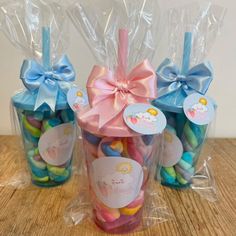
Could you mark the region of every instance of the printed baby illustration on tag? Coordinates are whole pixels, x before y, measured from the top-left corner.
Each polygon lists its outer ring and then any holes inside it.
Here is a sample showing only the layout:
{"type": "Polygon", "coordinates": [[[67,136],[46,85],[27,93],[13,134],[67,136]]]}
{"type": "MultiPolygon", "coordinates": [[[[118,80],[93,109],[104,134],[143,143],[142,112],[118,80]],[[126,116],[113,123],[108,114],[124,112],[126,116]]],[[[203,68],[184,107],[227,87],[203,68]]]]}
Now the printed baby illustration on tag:
{"type": "Polygon", "coordinates": [[[78,112],[84,107],[88,104],[88,98],[87,93],[78,87],[73,87],[68,91],[67,96],[68,103],[73,111],[76,112],[78,112]]]}
{"type": "Polygon", "coordinates": [[[151,126],[153,122],[155,122],[157,121],[156,116],[158,115],[158,111],[156,109],[150,108],[145,112],[140,112],[127,117],[128,121],[129,119],[131,123],[136,124],[140,123],[144,125],[149,125],[151,126]]]}
{"type": "Polygon", "coordinates": [[[194,93],[186,98],[183,105],[184,112],[188,119],[195,124],[200,125],[205,125],[210,123],[214,119],[215,115],[215,109],[214,104],[212,99],[206,96],[204,96],[198,93],[194,93]]]}
{"type": "Polygon", "coordinates": [[[139,103],[141,104],[136,104],[130,105],[126,108],[123,114],[123,117],[126,124],[133,130],[139,133],[149,135],[153,134],[158,133],[166,126],[166,120],[164,114],[158,109],[151,105],[147,104],[143,104],[139,103]]]}
{"type": "Polygon", "coordinates": [[[72,145],[75,139],[75,133],[73,129],[73,125],[68,123],[69,124],[64,124],[51,129],[43,135],[42,136],[39,142],[39,150],[42,157],[47,163],[52,165],[59,166],[65,164],[71,157],[73,150],[73,145],[72,145]]]}
{"type": "Polygon", "coordinates": [[[84,99],[83,94],[80,90],[79,92],[78,90],[77,95],[75,102],[73,106],[75,110],[80,110],[81,106],[83,106],[87,104],[87,102],[85,98],[84,99]]]}
{"type": "Polygon", "coordinates": [[[204,119],[205,116],[208,110],[207,107],[207,101],[204,97],[200,98],[198,103],[193,105],[188,111],[188,115],[192,117],[192,118],[197,117],[200,119],[204,119]]]}

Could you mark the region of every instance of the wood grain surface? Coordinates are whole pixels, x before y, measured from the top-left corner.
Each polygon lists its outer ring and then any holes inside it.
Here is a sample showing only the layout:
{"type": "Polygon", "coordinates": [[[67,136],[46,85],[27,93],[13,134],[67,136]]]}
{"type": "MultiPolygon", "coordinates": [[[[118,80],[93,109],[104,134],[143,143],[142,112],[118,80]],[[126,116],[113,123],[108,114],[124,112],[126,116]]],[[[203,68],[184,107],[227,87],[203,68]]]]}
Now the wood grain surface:
{"type": "MultiPolygon", "coordinates": [[[[0,136],[0,185],[5,185],[0,187],[0,236],[29,236],[34,235],[41,236],[92,236],[109,235],[102,232],[91,221],[86,221],[79,225],[71,226],[67,225],[63,217],[67,206],[78,194],[79,189],[83,188],[84,182],[76,173],[69,182],[62,186],[51,189],[38,188],[29,184],[25,181],[21,189],[14,187],[20,184],[16,181],[21,175],[22,171],[25,172],[26,166],[23,156],[19,138],[12,136],[0,136]]],[[[174,215],[167,221],[151,227],[144,231],[128,234],[127,235],[163,236],[174,235],[186,236],[193,235],[202,236],[207,235],[231,236],[236,236],[236,139],[218,139],[214,140],[209,140],[206,146],[206,154],[210,150],[213,158],[211,162],[211,165],[214,172],[217,185],[218,201],[214,202],[210,202],[202,198],[193,190],[177,191],[162,187],[156,183],[154,187],[159,193],[160,197],[165,200],[170,212],[174,215]]]]}

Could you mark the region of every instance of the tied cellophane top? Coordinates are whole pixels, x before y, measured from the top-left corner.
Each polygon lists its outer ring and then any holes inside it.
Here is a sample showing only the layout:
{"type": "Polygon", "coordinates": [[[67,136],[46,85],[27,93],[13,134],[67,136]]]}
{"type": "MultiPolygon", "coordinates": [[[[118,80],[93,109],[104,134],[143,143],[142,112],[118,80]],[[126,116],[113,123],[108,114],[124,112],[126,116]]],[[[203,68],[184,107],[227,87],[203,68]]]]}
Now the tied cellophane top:
{"type": "Polygon", "coordinates": [[[138,134],[127,127],[123,119],[123,113],[126,107],[131,104],[142,103],[149,103],[156,95],[156,77],[155,72],[151,65],[152,59],[156,50],[158,38],[158,6],[156,1],[117,1],[106,1],[101,4],[95,4],[100,1],[86,1],[75,2],[68,10],[68,14],[75,26],[83,36],[97,61],[97,65],[94,66],[88,78],[87,85],[87,91],[89,99],[89,105],[78,113],[78,122],[82,128],[98,135],[117,136],[117,137],[134,136],[138,134]]]}
{"type": "Polygon", "coordinates": [[[47,1],[37,0],[28,1],[24,0],[19,1],[9,0],[0,2],[0,29],[14,46],[24,53],[25,59],[21,68],[20,74],[20,78],[26,89],[22,92],[18,92],[13,96],[12,101],[15,107],[26,110],[31,110],[44,111],[69,108],[67,103],[66,92],[70,87],[72,82],[75,78],[75,72],[68,58],[65,54],[68,44],[69,33],[68,32],[68,21],[66,16],[65,7],[54,0],[47,1]]]}

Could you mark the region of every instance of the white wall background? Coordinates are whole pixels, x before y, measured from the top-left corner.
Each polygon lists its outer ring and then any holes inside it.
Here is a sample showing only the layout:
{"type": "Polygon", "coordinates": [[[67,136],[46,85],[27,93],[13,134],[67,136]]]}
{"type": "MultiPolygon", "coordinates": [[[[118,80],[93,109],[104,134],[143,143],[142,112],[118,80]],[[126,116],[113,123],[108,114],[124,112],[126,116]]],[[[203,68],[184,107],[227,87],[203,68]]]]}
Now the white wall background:
{"type": "MultiPolygon", "coordinates": [[[[224,25],[222,32],[208,57],[215,67],[215,81],[213,82],[209,91],[209,95],[214,98],[218,103],[219,107],[216,124],[216,137],[236,137],[236,79],[235,75],[236,67],[236,0],[213,0],[213,2],[221,5],[227,8],[227,12],[224,25]]],[[[22,63],[23,57],[20,52],[11,45],[0,31],[0,71],[1,75],[0,82],[0,134],[11,134],[11,128],[9,104],[10,99],[12,95],[16,91],[22,87],[19,77],[19,71],[22,63]]],[[[71,29],[71,40],[68,52],[69,56],[77,71],[78,79],[78,84],[84,86],[88,75],[94,63],[94,60],[90,52],[80,36],[72,26],[71,29]]],[[[179,0],[160,0],[162,7],[177,5],[179,5],[183,2],[179,0]]],[[[164,50],[159,50],[153,65],[158,65],[163,60],[165,56],[164,50]]]]}

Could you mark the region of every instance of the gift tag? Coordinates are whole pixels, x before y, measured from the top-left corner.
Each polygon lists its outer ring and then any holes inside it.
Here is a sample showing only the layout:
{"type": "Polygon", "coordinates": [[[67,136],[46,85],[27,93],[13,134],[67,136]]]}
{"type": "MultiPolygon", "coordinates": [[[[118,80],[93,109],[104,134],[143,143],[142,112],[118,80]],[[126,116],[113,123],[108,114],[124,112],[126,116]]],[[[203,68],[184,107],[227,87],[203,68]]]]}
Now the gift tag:
{"type": "Polygon", "coordinates": [[[67,100],[69,105],[74,112],[78,112],[84,107],[87,105],[88,105],[88,97],[86,92],[81,89],[77,87],[74,87],[70,89],[67,94],[67,100]]]}
{"type": "Polygon", "coordinates": [[[160,165],[164,167],[171,167],[177,164],[180,160],[183,154],[183,146],[181,142],[178,137],[167,129],[165,129],[164,134],[164,140],[165,138],[164,147],[162,158],[162,160],[160,161],[160,165]]]}
{"type": "Polygon", "coordinates": [[[213,102],[212,101],[209,97],[196,93],[189,96],[185,99],[183,107],[184,109],[185,114],[190,121],[195,124],[200,125],[206,125],[210,123],[214,120],[215,115],[215,111],[213,102]]]}
{"type": "Polygon", "coordinates": [[[38,148],[39,146],[39,152],[43,160],[47,163],[51,165],[58,166],[65,164],[67,161],[71,159],[74,147],[76,136],[75,128],[74,128],[73,124],[69,123],[65,124],[63,124],[56,127],[52,128],[42,135],[39,141],[38,148]]]}
{"type": "Polygon", "coordinates": [[[143,169],[139,163],[131,159],[120,157],[103,157],[99,158],[92,163],[91,176],[92,174],[92,185],[96,195],[100,201],[107,206],[111,208],[121,208],[128,205],[134,200],[135,200],[139,193],[143,182],[143,169]]]}
{"type": "Polygon", "coordinates": [[[153,106],[148,104],[135,104],[128,106],[125,110],[123,116],[125,122],[128,126],[130,128],[136,132],[142,134],[146,135],[150,135],[162,133],[166,126],[167,121],[164,115],[160,110],[153,106]]]}

